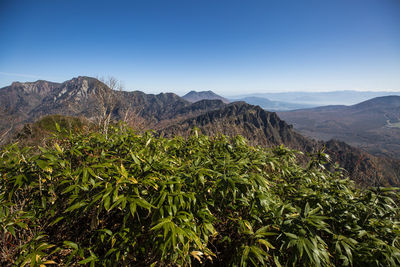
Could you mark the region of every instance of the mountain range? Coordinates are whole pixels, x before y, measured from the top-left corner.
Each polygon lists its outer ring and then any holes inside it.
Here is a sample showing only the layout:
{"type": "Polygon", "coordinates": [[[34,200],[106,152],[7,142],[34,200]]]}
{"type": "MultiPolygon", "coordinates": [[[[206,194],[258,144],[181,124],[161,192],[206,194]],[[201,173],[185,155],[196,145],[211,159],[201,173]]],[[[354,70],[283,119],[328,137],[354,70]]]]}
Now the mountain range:
{"type": "Polygon", "coordinates": [[[338,162],[358,184],[367,185],[400,185],[400,173],[398,169],[400,161],[386,157],[378,157],[338,141],[331,141],[327,142],[315,141],[298,133],[275,113],[267,111],[259,107],[242,102],[225,103],[221,100],[201,100],[193,103],[172,93],[148,94],[138,91],[129,92],[113,90],[96,79],[88,77],[78,77],[62,83],[55,83],[44,81],[39,81],[31,83],[16,83],[0,89],[0,141],[17,140],[15,136],[20,136],[25,126],[33,123],[43,116],[54,114],[69,116],[82,117],[95,123],[100,119],[102,113],[109,114],[113,120],[123,120],[131,126],[139,130],[153,129],[161,135],[187,135],[194,127],[198,127],[205,134],[214,135],[222,133],[230,136],[240,134],[246,138],[254,145],[269,146],[284,145],[307,153],[316,151],[325,147],[331,158],[332,164],[338,162]]]}
{"type": "Polygon", "coordinates": [[[249,97],[245,97],[236,99],[231,99],[231,101],[243,101],[249,104],[253,105],[257,105],[266,110],[273,111],[286,111],[299,109],[310,108],[315,107],[315,105],[309,105],[305,104],[293,103],[281,101],[273,101],[268,99],[268,98],[252,96],[247,96],[249,97]]]}
{"type": "Polygon", "coordinates": [[[355,105],[347,106],[340,105],[334,106],[326,106],[309,109],[304,109],[278,113],[281,118],[294,125],[294,128],[304,135],[321,140],[339,139],[351,145],[362,148],[372,154],[379,156],[387,156],[400,159],[400,96],[393,95],[370,99],[355,105]]]}
{"type": "Polygon", "coordinates": [[[266,110],[271,111],[285,111],[299,109],[315,107],[315,105],[308,105],[304,104],[292,103],[281,101],[272,101],[266,98],[262,97],[251,96],[240,98],[234,98],[228,99],[221,96],[211,91],[199,91],[201,92],[193,91],[188,92],[190,93],[185,94],[182,98],[192,103],[197,102],[203,100],[220,100],[226,103],[242,101],[252,105],[257,105],[266,110]]]}
{"type": "Polygon", "coordinates": [[[287,102],[297,104],[307,105],[317,107],[317,106],[336,105],[353,105],[373,98],[391,95],[400,95],[400,91],[395,92],[391,91],[363,91],[345,90],[343,91],[317,92],[291,92],[269,93],[264,93],[246,94],[237,96],[233,96],[229,98],[236,99],[241,99],[249,97],[266,98],[272,101],[276,101],[287,102]]]}

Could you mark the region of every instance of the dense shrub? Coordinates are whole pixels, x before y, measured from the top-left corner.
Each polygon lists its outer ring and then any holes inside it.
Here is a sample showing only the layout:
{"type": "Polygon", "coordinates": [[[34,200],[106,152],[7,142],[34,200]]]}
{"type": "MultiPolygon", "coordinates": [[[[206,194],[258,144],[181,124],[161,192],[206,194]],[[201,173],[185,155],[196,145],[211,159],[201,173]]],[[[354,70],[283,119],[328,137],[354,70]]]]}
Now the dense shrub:
{"type": "Polygon", "coordinates": [[[328,157],[322,152],[311,156],[307,167],[296,163],[296,152],[281,146],[271,149],[248,146],[241,136],[235,138],[198,136],[196,131],[187,139],[177,137],[170,139],[157,137],[150,133],[138,135],[123,127],[110,128],[108,138],[99,133],[81,134],[57,134],[49,147],[40,148],[41,153],[33,153],[27,148],[20,150],[17,145],[8,146],[0,154],[0,265],[83,264],[112,266],[181,265],[219,265],[324,266],[330,265],[391,266],[400,265],[398,192],[393,188],[356,189],[340,172],[327,172],[323,166],[328,157]]]}

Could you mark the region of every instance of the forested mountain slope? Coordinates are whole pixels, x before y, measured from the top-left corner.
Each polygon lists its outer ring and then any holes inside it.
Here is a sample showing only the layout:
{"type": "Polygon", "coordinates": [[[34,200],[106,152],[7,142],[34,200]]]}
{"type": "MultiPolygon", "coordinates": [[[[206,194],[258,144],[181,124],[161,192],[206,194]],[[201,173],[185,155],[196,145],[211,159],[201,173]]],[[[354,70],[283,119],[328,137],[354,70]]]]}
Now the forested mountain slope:
{"type": "Polygon", "coordinates": [[[153,129],[162,135],[187,135],[194,127],[198,127],[204,134],[213,135],[223,133],[231,136],[239,134],[250,140],[251,144],[263,146],[269,146],[284,145],[305,152],[314,152],[328,146],[333,163],[337,162],[347,170],[351,177],[365,185],[374,185],[378,183],[384,185],[398,185],[400,180],[397,160],[376,157],[358,149],[349,146],[339,145],[329,147],[329,143],[319,142],[306,138],[298,133],[289,125],[280,119],[276,113],[265,111],[259,107],[240,102],[225,104],[220,100],[203,100],[195,103],[191,103],[172,93],[166,93],[155,95],[147,94],[138,91],[132,92],[113,90],[97,79],[86,77],[78,77],[60,84],[41,81],[34,83],[15,83],[11,86],[0,89],[0,93],[3,104],[7,103],[7,108],[2,108],[0,116],[0,129],[4,140],[10,141],[11,136],[21,133],[24,124],[33,122],[42,116],[56,114],[85,118],[95,124],[101,123],[108,115],[112,121],[122,120],[135,129],[142,131],[148,129],[153,129]],[[34,101],[29,102],[30,95],[34,101]]]}

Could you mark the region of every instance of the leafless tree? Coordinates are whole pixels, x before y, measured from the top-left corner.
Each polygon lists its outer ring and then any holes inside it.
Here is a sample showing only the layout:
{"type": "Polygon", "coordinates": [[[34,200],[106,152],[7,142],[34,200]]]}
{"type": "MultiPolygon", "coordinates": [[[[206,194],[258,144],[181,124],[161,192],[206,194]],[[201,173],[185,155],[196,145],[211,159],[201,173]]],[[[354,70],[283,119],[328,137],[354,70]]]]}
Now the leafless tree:
{"type": "MultiPolygon", "coordinates": [[[[12,138],[12,136],[15,131],[15,127],[18,123],[18,121],[15,117],[11,116],[7,116],[3,117],[6,122],[7,120],[8,125],[1,130],[0,131],[0,145],[3,145],[10,141],[12,138]]],[[[1,110],[0,111],[0,115],[6,113],[1,110]]]]}
{"type": "MultiPolygon", "coordinates": [[[[107,139],[108,128],[112,118],[112,114],[114,110],[118,104],[118,95],[121,94],[124,88],[123,84],[114,77],[109,77],[106,79],[102,78],[98,78],[99,83],[96,89],[96,97],[98,104],[98,114],[96,117],[96,121],[97,125],[106,136],[107,139]]],[[[141,115],[141,110],[137,107],[133,107],[129,102],[128,105],[124,107],[119,107],[119,116],[121,121],[133,129],[138,131],[142,131],[148,128],[147,121],[141,115]]]]}
{"type": "Polygon", "coordinates": [[[117,104],[116,102],[115,91],[122,91],[123,85],[116,78],[112,77],[108,77],[107,79],[99,78],[99,82],[96,87],[96,92],[95,96],[97,100],[98,104],[98,114],[95,119],[99,128],[105,135],[107,139],[108,136],[108,130],[111,119],[112,113],[117,104]]]}
{"type": "Polygon", "coordinates": [[[111,90],[116,91],[121,91],[125,88],[124,87],[121,81],[112,76],[107,77],[109,78],[104,78],[104,77],[97,79],[99,80],[110,88],[111,90]]]}
{"type": "Polygon", "coordinates": [[[131,107],[128,107],[126,111],[124,113],[123,122],[130,127],[135,130],[139,131],[139,132],[144,130],[148,127],[147,122],[140,114],[140,110],[135,110],[131,107]]]}
{"type": "Polygon", "coordinates": [[[12,129],[13,127],[11,126],[10,128],[5,130],[4,132],[0,133],[0,145],[6,142],[6,139],[8,135],[12,129]]]}

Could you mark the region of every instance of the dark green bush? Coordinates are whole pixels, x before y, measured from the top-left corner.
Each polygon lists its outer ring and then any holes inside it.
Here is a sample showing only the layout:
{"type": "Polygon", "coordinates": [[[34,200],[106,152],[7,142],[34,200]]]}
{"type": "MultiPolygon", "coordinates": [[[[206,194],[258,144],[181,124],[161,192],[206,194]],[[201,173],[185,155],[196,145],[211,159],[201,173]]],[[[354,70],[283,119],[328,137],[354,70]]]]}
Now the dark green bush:
{"type": "Polygon", "coordinates": [[[113,266],[180,265],[220,265],[244,266],[248,265],[297,266],[369,266],[395,266],[400,264],[398,191],[394,188],[374,188],[367,190],[356,189],[349,179],[344,179],[339,171],[333,173],[324,169],[325,154],[321,152],[312,156],[306,168],[296,162],[296,152],[283,147],[269,149],[248,146],[241,136],[235,138],[198,136],[196,131],[187,139],[177,137],[170,139],[159,138],[150,133],[138,136],[125,127],[112,127],[107,138],[100,133],[80,134],[57,134],[51,147],[41,148],[40,154],[12,145],[0,152],[0,265],[68,265],[83,264],[113,266]]]}

